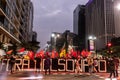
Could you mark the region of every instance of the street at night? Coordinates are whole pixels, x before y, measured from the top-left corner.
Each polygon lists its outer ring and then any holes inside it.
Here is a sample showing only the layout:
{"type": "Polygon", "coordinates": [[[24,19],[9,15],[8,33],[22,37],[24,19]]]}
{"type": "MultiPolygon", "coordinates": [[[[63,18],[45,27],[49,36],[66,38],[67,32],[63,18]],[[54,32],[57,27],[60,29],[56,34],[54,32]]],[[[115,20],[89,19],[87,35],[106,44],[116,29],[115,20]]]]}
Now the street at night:
{"type": "Polygon", "coordinates": [[[2,73],[0,75],[0,80],[17,80],[15,79],[22,80],[68,80],[66,79],[73,80],[89,80],[87,79],[92,80],[105,80],[105,77],[106,79],[108,75],[106,74],[108,73],[104,74],[106,73],[103,74],[106,75],[107,76],[99,76],[99,75],[103,73],[99,73],[98,76],[96,74],[89,75],[88,73],[81,73],[81,74],[76,76],[74,73],[58,73],[60,72],[56,73],[53,73],[49,75],[45,75],[40,73],[28,72],[30,71],[26,72],[17,72],[12,74],[2,73]]]}
{"type": "MultiPolygon", "coordinates": [[[[107,73],[94,73],[91,75],[88,74],[90,73],[82,73],[78,75],[75,75],[75,73],[71,73],[63,72],[61,73],[57,72],[59,73],[54,72],[56,73],[52,73],[49,75],[50,74],[46,75],[43,73],[36,73],[32,71],[24,71],[22,72],[17,72],[12,74],[2,73],[0,75],[0,80],[68,80],[66,79],[71,80],[89,80],[87,79],[92,80],[111,80],[108,78],[109,74],[107,73]]],[[[114,80],[116,80],[115,78],[114,80]]],[[[118,78],[117,80],[119,80],[118,78]]]]}
{"type": "Polygon", "coordinates": [[[0,80],[120,80],[120,22],[120,0],[0,0],[0,80]]]}

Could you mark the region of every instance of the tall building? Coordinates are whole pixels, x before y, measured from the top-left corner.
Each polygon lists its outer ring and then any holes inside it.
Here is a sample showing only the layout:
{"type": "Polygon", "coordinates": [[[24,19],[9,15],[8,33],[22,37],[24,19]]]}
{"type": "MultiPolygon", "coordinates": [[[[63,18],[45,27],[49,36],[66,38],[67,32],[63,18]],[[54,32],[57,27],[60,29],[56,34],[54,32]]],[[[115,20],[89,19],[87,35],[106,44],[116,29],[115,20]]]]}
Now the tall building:
{"type": "Polygon", "coordinates": [[[29,35],[32,33],[33,21],[33,6],[31,1],[29,0],[0,0],[0,42],[7,43],[11,42],[16,43],[26,42],[32,40],[32,35],[29,35]]]}
{"type": "Polygon", "coordinates": [[[32,34],[32,41],[37,41],[37,33],[34,31],[32,34]]]}
{"type": "Polygon", "coordinates": [[[78,5],[75,9],[73,15],[73,20],[74,18],[73,23],[73,32],[78,35],[79,41],[79,45],[81,49],[81,50],[85,48],[85,6],[83,5],[78,5]]]}
{"type": "Polygon", "coordinates": [[[114,20],[115,24],[114,22],[115,26],[115,35],[116,37],[120,37],[120,0],[114,0],[114,20]]]}
{"type": "Polygon", "coordinates": [[[96,48],[99,49],[105,48],[106,44],[111,40],[111,38],[115,37],[116,35],[119,36],[120,36],[120,34],[118,34],[120,30],[120,26],[119,28],[120,22],[119,23],[120,19],[120,15],[116,13],[118,13],[119,12],[115,10],[115,6],[120,0],[89,0],[89,1],[86,5],[85,14],[86,12],[86,42],[87,44],[88,37],[92,35],[93,36],[97,37],[96,41],[95,39],[96,44],[96,48]],[[116,14],[117,16],[117,17],[115,16],[116,14]]]}

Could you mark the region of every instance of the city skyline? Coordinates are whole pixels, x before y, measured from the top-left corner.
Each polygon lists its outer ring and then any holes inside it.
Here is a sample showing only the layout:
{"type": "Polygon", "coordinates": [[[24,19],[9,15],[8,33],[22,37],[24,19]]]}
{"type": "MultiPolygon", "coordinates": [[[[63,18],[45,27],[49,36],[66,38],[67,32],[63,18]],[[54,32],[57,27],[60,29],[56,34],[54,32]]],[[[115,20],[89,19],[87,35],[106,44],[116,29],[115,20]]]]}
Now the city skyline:
{"type": "Polygon", "coordinates": [[[40,43],[41,49],[45,47],[46,42],[50,40],[51,33],[54,32],[58,32],[62,33],[66,30],[70,30],[72,33],[73,29],[73,12],[76,6],[80,4],[83,5],[84,5],[89,1],[87,0],[74,0],[76,1],[70,0],[49,0],[51,1],[47,0],[30,0],[33,2],[34,10],[34,21],[33,30],[37,32],[38,37],[37,39],[40,43]],[[53,4],[54,3],[56,4],[53,4]]]}

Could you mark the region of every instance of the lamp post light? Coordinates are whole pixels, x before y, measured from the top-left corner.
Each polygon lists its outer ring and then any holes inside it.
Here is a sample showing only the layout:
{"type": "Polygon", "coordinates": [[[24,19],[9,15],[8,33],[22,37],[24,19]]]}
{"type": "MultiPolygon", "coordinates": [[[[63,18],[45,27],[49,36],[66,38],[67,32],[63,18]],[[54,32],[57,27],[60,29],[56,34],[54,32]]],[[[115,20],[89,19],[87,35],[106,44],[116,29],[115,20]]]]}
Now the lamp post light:
{"type": "Polygon", "coordinates": [[[98,39],[94,36],[89,36],[89,40],[92,40],[90,39],[94,40],[98,39]]]}
{"type": "Polygon", "coordinates": [[[120,4],[118,4],[117,7],[118,10],[120,10],[120,4]]]}
{"type": "Polygon", "coordinates": [[[60,35],[61,34],[53,33],[52,32],[52,36],[51,34],[52,38],[53,44],[52,44],[54,48],[55,50],[56,48],[56,42],[58,37],[59,39],[60,35]]]}

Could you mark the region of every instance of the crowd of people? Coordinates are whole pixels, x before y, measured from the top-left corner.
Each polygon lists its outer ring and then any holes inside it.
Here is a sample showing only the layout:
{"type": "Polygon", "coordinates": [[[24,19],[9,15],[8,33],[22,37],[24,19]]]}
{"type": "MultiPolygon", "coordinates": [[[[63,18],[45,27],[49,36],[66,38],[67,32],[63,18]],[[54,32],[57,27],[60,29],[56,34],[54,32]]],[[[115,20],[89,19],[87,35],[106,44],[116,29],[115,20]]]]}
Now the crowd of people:
{"type": "Polygon", "coordinates": [[[109,69],[110,75],[109,77],[111,78],[113,76],[114,77],[118,77],[118,69],[119,63],[119,59],[115,57],[114,57],[110,58],[110,60],[108,62],[109,69]]]}
{"type": "MultiPolygon", "coordinates": [[[[119,76],[118,73],[119,59],[119,58],[115,56],[115,57],[108,58],[104,58],[106,61],[107,68],[107,72],[111,73],[110,74],[109,76],[111,79],[112,75],[114,77],[118,77],[119,76]]],[[[90,56],[87,57],[83,59],[86,59],[86,63],[88,64],[88,71],[90,74],[91,75],[93,73],[99,72],[98,68],[99,62],[98,64],[99,59],[98,58],[94,58],[90,56]]],[[[44,70],[45,75],[46,75],[51,73],[50,68],[51,64],[52,64],[50,59],[52,58],[48,55],[47,55],[43,58],[45,59],[44,64],[44,68],[45,72],[44,70]]],[[[14,59],[19,58],[24,58],[21,56],[22,57],[18,56],[11,55],[8,57],[3,57],[5,58],[9,58],[10,59],[9,62],[9,71],[11,74],[14,73],[14,68],[13,70],[16,60],[14,59]]],[[[73,60],[75,60],[75,71],[76,75],[77,75],[83,72],[83,71],[81,67],[82,67],[81,62],[81,61],[83,58],[84,57],[79,57],[73,60]]],[[[35,57],[34,60],[35,64],[36,62],[35,67],[36,67],[35,70],[36,68],[35,72],[40,73],[41,72],[40,68],[41,70],[41,64],[40,66],[42,58],[39,56],[35,57]]]]}
{"type": "MultiPolygon", "coordinates": [[[[115,78],[119,76],[118,73],[119,62],[119,58],[115,56],[113,57],[107,58],[103,58],[106,60],[107,72],[111,73],[109,74],[109,78],[115,77],[113,78],[115,78]]],[[[88,56],[86,59],[88,60],[86,60],[88,65],[88,71],[90,74],[91,75],[93,73],[99,72],[98,65],[99,65],[98,62],[99,59],[91,57],[92,56],[88,56]]],[[[76,68],[75,66],[75,72],[77,75],[81,73],[82,71],[81,66],[80,59],[76,59],[75,64],[76,68]]]]}
{"type": "MultiPolygon", "coordinates": [[[[13,55],[8,55],[10,56],[2,56],[0,60],[0,67],[2,72],[7,70],[5,70],[6,66],[6,62],[2,61],[4,59],[9,59],[9,62],[8,71],[11,75],[12,74],[15,72],[14,69],[17,57],[18,59],[22,59],[25,57],[13,55]],[[1,68],[1,65],[3,65],[3,68],[1,68]]],[[[51,65],[50,56],[47,55],[44,59],[45,59],[44,64],[45,73],[46,75],[48,70],[50,75],[50,67],[51,65]]],[[[35,57],[33,61],[34,61],[35,64],[36,62],[35,67],[36,67],[35,70],[36,73],[40,73],[41,69],[40,71],[41,67],[40,63],[41,65],[41,59],[43,59],[39,56],[40,57],[35,57]]]]}

